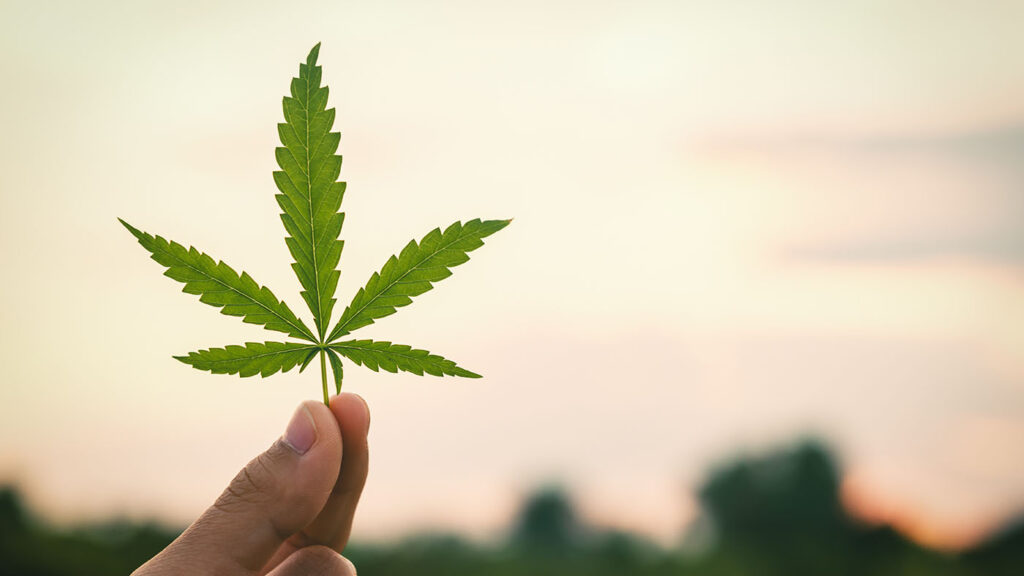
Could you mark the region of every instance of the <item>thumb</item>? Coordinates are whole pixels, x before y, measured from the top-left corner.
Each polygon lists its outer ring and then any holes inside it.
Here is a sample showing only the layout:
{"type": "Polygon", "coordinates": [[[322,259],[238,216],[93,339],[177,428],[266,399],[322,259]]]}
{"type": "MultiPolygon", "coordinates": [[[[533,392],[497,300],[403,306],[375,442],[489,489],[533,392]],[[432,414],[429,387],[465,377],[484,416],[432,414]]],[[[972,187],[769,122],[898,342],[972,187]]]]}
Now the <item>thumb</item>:
{"type": "Polygon", "coordinates": [[[282,436],[266,451],[247,464],[212,506],[169,547],[150,562],[176,566],[176,572],[198,574],[257,574],[285,540],[314,520],[327,501],[339,475],[342,452],[342,443],[338,425],[330,409],[320,403],[308,401],[298,407],[282,436]],[[182,566],[194,566],[194,570],[181,570],[182,566]]]}

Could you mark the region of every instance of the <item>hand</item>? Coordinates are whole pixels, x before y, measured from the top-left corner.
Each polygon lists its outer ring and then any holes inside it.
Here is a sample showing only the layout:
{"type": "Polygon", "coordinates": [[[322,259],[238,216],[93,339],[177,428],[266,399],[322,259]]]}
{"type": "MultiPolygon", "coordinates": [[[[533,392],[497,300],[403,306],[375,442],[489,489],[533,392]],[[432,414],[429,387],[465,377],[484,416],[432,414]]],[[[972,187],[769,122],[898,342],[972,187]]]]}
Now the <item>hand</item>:
{"type": "Polygon", "coordinates": [[[345,393],[332,398],[329,409],[322,403],[307,401],[297,409],[283,436],[266,451],[249,462],[212,506],[168,547],[136,571],[134,576],[179,575],[254,575],[282,576],[316,574],[354,576],[356,572],[351,563],[340,555],[349,539],[354,513],[368,473],[367,435],[370,419],[368,408],[360,396],[345,393]]]}

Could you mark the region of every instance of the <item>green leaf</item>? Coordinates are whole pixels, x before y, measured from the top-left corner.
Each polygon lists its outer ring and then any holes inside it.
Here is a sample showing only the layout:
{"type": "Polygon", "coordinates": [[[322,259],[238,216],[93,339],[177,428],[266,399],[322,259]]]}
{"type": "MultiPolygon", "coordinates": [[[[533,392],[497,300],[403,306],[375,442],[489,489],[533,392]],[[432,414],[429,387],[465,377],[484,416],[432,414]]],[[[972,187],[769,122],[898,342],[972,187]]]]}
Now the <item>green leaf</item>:
{"type": "MultiPolygon", "coordinates": [[[[374,370],[477,378],[481,376],[427,351],[383,341],[357,340],[341,342],[337,339],[393,313],[452,274],[450,269],[469,260],[468,253],[483,245],[483,239],[508,225],[510,220],[456,222],[444,230],[434,229],[418,242],[411,240],[397,256],[392,256],[356,295],[328,335],[339,277],[338,265],[344,244],[339,238],[345,215],[340,210],[347,184],[338,181],[343,160],[337,153],[341,134],[332,131],[336,110],[327,108],[328,88],[322,85],[322,69],[317,64],[320,45],[315,45],[299,68],[299,75],[290,82],[290,94],[283,99],[284,122],[277,125],[281,146],[274,150],[279,169],[273,173],[286,243],[293,259],[292,267],[302,287],[301,293],[315,320],[312,330],[267,288],[257,284],[246,272],[237,273],[230,266],[194,249],[141,231],[120,220],[157,262],[166,267],[165,275],[184,284],[183,291],[200,296],[200,301],[219,308],[222,312],[308,342],[256,342],[192,352],[177,359],[196,368],[215,373],[267,376],[297,367],[300,373],[319,355],[323,400],[329,403],[326,361],[330,361],[336,392],[340,393],[344,376],[343,357],[374,370]]],[[[388,225],[386,214],[381,225],[388,225]]]]}
{"type": "Polygon", "coordinates": [[[200,301],[221,309],[222,314],[242,317],[243,322],[262,325],[267,329],[286,333],[294,337],[315,342],[313,334],[305,324],[292,313],[287,304],[278,300],[268,288],[259,286],[245,271],[240,275],[223,261],[217,262],[210,256],[191,247],[187,249],[181,244],[148,234],[119,219],[122,224],[135,236],[143,247],[151,253],[151,258],[166,268],[164,275],[184,284],[183,292],[200,296],[200,301]]]}
{"type": "Polygon", "coordinates": [[[314,348],[310,350],[307,356],[303,361],[300,366],[299,372],[302,373],[306,368],[312,361],[316,356],[320,348],[314,348]]]}
{"type": "Polygon", "coordinates": [[[197,369],[217,374],[237,374],[243,378],[259,374],[264,378],[279,371],[286,372],[302,362],[311,348],[316,350],[316,346],[310,344],[273,342],[248,342],[244,346],[232,345],[222,348],[212,348],[189,353],[187,356],[174,356],[177,360],[190,365],[197,369]]]}
{"type": "Polygon", "coordinates": [[[339,275],[337,267],[344,243],[338,239],[345,215],[339,212],[346,184],[338,181],[343,158],[336,154],[341,134],[331,131],[335,117],[335,109],[326,109],[329,89],[321,84],[321,67],[316,65],[319,49],[319,43],[310,52],[305,64],[301,64],[299,77],[291,80],[291,96],[283,99],[285,123],[278,124],[278,132],[283,147],[276,148],[276,159],[281,170],[274,172],[274,179],[280,192],[276,198],[282,211],[281,219],[288,234],[286,242],[294,261],[292,266],[303,288],[302,295],[313,315],[319,338],[323,338],[331,317],[339,275]]]}
{"type": "Polygon", "coordinates": [[[328,348],[327,351],[328,356],[331,366],[335,384],[336,394],[340,394],[342,385],[343,375],[343,368],[341,360],[335,351],[328,348]]]}
{"type": "Polygon", "coordinates": [[[394,373],[400,370],[420,375],[427,374],[438,376],[447,375],[474,378],[480,378],[480,375],[459,367],[455,363],[440,356],[434,355],[425,350],[414,349],[406,345],[393,344],[386,341],[354,340],[330,344],[328,348],[335,351],[359,365],[364,365],[375,372],[379,369],[394,373]]]}
{"type": "Polygon", "coordinates": [[[432,289],[434,283],[452,275],[450,269],[469,260],[468,252],[476,249],[483,245],[482,239],[507,226],[512,220],[497,220],[483,221],[475,219],[463,224],[457,221],[444,230],[434,229],[418,243],[414,240],[410,241],[397,257],[392,255],[379,272],[373,274],[364,288],[360,289],[342,314],[327,340],[329,342],[372,323],[377,319],[395,313],[397,308],[411,304],[412,298],[432,289]]]}

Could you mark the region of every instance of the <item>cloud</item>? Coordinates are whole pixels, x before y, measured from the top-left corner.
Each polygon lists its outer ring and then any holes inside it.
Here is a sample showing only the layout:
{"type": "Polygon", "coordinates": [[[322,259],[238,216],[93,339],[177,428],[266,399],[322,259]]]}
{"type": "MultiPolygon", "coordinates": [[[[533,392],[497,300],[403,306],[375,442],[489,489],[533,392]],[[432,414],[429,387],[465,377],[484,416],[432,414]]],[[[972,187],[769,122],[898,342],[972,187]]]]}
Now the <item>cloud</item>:
{"type": "Polygon", "coordinates": [[[853,238],[846,241],[814,246],[801,246],[789,251],[795,259],[852,263],[890,263],[894,264],[946,258],[965,258],[1003,264],[1024,265],[1024,229],[995,228],[973,234],[944,233],[939,231],[900,235],[889,237],[853,238]]]}
{"type": "Polygon", "coordinates": [[[857,184],[846,193],[863,194],[863,202],[878,205],[860,214],[843,212],[850,202],[838,202],[831,217],[848,225],[842,234],[801,240],[788,250],[788,256],[800,260],[852,263],[879,263],[894,264],[947,258],[966,259],[1015,266],[1024,265],[1024,124],[946,135],[882,137],[853,140],[792,144],[796,148],[840,159],[858,178],[857,184]]]}

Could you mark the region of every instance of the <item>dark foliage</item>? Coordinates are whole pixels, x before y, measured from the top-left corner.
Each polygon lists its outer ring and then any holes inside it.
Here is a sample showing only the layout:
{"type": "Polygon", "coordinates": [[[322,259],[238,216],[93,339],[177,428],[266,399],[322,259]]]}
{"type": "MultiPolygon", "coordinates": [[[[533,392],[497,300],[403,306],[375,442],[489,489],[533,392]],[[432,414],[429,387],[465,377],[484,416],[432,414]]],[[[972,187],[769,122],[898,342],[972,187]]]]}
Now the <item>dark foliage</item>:
{"type": "MultiPolygon", "coordinates": [[[[739,459],[714,471],[699,492],[705,515],[701,526],[710,528],[711,546],[699,554],[660,547],[633,534],[599,530],[581,523],[567,494],[557,489],[543,489],[526,500],[505,541],[487,545],[474,544],[454,535],[421,535],[393,545],[354,546],[346,552],[364,576],[485,575],[492,576],[657,575],[907,575],[969,576],[1021,574],[1024,563],[1024,518],[973,549],[956,556],[919,547],[889,527],[865,527],[849,518],[840,504],[838,468],[827,447],[817,442],[809,442],[762,457],[739,459]]],[[[15,489],[0,489],[0,575],[38,576],[127,574],[169,543],[178,532],[157,526],[117,522],[71,530],[56,530],[35,520],[24,508],[15,489]]]]}

